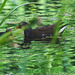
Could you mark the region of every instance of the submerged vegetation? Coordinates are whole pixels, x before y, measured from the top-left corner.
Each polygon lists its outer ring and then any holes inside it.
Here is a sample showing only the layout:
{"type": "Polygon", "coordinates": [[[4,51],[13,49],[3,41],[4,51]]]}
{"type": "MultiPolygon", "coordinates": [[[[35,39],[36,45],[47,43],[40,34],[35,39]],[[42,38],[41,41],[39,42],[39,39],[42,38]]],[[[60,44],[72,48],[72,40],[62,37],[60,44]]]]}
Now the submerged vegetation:
{"type": "Polygon", "coordinates": [[[74,52],[75,46],[75,25],[74,27],[75,21],[74,23],[75,17],[74,15],[75,11],[75,0],[11,0],[13,1],[7,0],[1,0],[0,5],[1,3],[0,10],[0,32],[6,32],[4,31],[8,28],[12,28],[12,30],[2,35],[0,35],[0,72],[1,75],[8,75],[6,74],[13,75],[60,75],[58,74],[65,75],[74,75],[75,73],[75,50],[74,52]],[[23,29],[15,29],[15,28],[19,22],[20,23],[21,21],[25,21],[30,25],[27,27],[32,27],[32,29],[34,29],[38,27],[44,26],[51,25],[57,22],[58,22],[57,24],[54,33],[55,31],[52,41],[44,42],[46,41],[31,41],[31,43],[30,45],[26,45],[25,47],[29,47],[29,49],[22,48],[21,45],[24,39],[24,29],[26,29],[26,27],[23,29]],[[57,44],[55,43],[57,39],[58,35],[58,31],[59,29],[63,24],[61,25],[61,20],[60,22],[61,19],[63,23],[64,21],[64,24],[68,24],[67,27],[61,37],[59,37],[60,42],[57,44]]]}

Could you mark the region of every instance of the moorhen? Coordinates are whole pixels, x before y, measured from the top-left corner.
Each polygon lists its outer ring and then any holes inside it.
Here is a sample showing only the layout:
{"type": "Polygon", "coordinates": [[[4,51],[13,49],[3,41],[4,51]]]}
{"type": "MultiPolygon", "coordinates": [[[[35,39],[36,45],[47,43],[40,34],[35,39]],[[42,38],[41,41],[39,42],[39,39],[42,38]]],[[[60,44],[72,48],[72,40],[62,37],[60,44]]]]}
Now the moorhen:
{"type": "Polygon", "coordinates": [[[12,30],[12,28],[7,29],[5,32],[0,32],[0,36],[6,33],[6,32],[10,32],[8,31],[12,30]]]}
{"type": "MultiPolygon", "coordinates": [[[[51,40],[55,30],[55,28],[58,23],[58,22],[52,25],[49,25],[40,27],[33,29],[30,27],[26,28],[28,29],[25,28],[24,33],[24,43],[26,44],[27,43],[31,43],[31,41],[47,41],[51,40]]],[[[23,21],[21,22],[20,22],[16,28],[19,29],[17,28],[22,28],[23,26],[27,27],[28,25],[28,23],[23,21]]],[[[61,28],[60,26],[59,34],[62,34],[65,29],[67,24],[63,25],[61,28]]],[[[61,22],[62,25],[64,22],[61,22]]]]}

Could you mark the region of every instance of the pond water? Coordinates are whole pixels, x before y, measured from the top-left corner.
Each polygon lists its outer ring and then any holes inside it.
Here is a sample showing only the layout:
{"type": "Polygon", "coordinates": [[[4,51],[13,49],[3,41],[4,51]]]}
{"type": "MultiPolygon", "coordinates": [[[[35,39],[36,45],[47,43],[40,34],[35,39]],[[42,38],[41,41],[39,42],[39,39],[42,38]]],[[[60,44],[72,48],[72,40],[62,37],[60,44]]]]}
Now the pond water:
{"type": "MultiPolygon", "coordinates": [[[[13,40],[7,42],[0,46],[0,58],[1,56],[0,62],[1,60],[0,66],[1,64],[0,73],[3,75],[61,75],[74,75],[75,73],[75,39],[75,32],[74,19],[75,21],[74,14],[75,10],[74,9],[74,3],[75,1],[72,0],[71,4],[69,1],[69,0],[62,0],[64,1],[58,0],[36,0],[38,3],[36,5],[35,3],[33,4],[26,5],[19,8],[12,13],[11,14],[0,27],[0,32],[2,32],[6,30],[8,28],[13,28],[12,31],[12,36],[9,37],[13,40]],[[10,22],[18,23],[22,21],[24,21],[28,22],[29,20],[30,19],[35,16],[36,15],[37,15],[41,18],[42,18],[42,26],[50,25],[56,23],[59,19],[63,18],[63,21],[66,22],[68,21],[68,25],[63,34],[62,35],[61,39],[60,37],[60,42],[57,44],[51,44],[49,40],[48,42],[42,41],[31,41],[31,44],[26,46],[29,47],[29,49],[24,49],[19,45],[23,42],[24,38],[24,34],[22,30],[19,34],[14,33],[18,30],[15,30],[15,27],[18,25],[6,24],[10,22]],[[68,1],[68,3],[66,2],[68,1]],[[66,15],[68,16],[65,16],[66,15]]],[[[0,21],[1,23],[2,19],[6,17],[9,12],[17,6],[23,3],[28,3],[30,1],[30,2],[35,1],[35,0],[32,0],[33,1],[27,0],[8,0],[6,5],[2,11],[2,13],[0,15],[0,21]]],[[[33,30],[34,29],[39,26],[37,23],[33,25],[32,26],[33,30]]]]}

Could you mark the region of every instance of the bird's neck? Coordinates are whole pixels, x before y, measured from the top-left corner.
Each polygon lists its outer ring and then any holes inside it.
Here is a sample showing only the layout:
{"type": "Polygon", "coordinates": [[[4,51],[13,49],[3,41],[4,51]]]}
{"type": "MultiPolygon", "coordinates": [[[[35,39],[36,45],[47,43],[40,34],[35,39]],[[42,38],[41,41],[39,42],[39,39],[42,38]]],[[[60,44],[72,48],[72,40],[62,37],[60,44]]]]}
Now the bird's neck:
{"type": "Polygon", "coordinates": [[[30,36],[32,29],[33,28],[29,28],[25,30],[24,31],[25,36],[30,36]]]}

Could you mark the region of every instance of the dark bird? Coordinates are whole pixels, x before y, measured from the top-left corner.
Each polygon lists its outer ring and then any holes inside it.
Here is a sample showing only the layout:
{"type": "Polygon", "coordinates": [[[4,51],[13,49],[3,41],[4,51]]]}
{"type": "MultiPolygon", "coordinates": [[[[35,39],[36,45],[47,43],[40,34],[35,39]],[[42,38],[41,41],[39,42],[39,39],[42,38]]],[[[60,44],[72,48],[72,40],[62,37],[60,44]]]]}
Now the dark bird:
{"type": "MultiPolygon", "coordinates": [[[[55,29],[55,28],[58,23],[58,22],[52,25],[49,25],[40,27],[33,29],[28,25],[28,23],[23,21],[21,22],[20,22],[16,28],[19,29],[17,28],[22,28],[24,25],[25,27],[28,26],[30,27],[28,27],[24,30],[24,43],[31,43],[31,41],[50,41],[52,39],[55,29]]],[[[64,25],[59,28],[59,32],[57,33],[62,34],[65,29],[67,24],[64,25]]],[[[61,24],[65,23],[63,22],[59,23],[61,24]]]]}
{"type": "Polygon", "coordinates": [[[0,36],[10,31],[11,30],[13,29],[11,28],[8,29],[4,32],[0,32],[0,36]]]}

